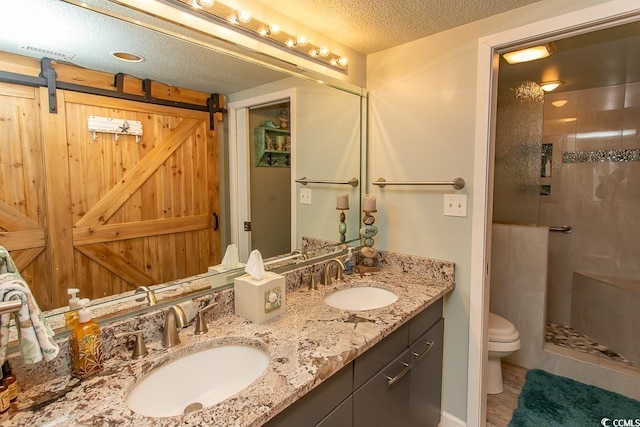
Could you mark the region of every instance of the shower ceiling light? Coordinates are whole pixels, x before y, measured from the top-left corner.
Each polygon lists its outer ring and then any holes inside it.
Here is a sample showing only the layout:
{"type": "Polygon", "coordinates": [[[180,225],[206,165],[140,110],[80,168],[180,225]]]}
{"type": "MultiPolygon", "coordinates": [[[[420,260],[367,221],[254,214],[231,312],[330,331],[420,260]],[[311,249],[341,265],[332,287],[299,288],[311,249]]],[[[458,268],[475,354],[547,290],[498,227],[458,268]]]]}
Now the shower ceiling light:
{"type": "Polygon", "coordinates": [[[546,45],[541,45],[527,48],[505,53],[503,55],[504,59],[510,64],[514,64],[524,62],[545,58],[549,56],[554,50],[553,46],[550,44],[544,44],[546,45]]]}
{"type": "Polygon", "coordinates": [[[563,99],[564,100],[560,100],[554,101],[553,100],[552,105],[559,108],[560,107],[562,107],[567,104],[568,101],[563,99]]]}
{"type": "Polygon", "coordinates": [[[564,82],[557,80],[559,81],[552,81],[540,83],[540,87],[543,91],[548,92],[550,92],[554,90],[562,84],[564,82]]]}

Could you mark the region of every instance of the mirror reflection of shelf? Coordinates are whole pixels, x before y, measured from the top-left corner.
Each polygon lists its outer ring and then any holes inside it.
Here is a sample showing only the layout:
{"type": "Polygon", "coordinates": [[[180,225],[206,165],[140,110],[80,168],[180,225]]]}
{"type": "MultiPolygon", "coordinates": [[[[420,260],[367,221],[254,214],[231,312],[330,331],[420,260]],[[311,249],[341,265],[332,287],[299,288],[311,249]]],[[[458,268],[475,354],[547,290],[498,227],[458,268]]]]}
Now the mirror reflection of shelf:
{"type": "Polygon", "coordinates": [[[290,167],[290,149],[291,143],[289,130],[284,129],[260,126],[255,129],[255,164],[259,167],[290,167]]]}

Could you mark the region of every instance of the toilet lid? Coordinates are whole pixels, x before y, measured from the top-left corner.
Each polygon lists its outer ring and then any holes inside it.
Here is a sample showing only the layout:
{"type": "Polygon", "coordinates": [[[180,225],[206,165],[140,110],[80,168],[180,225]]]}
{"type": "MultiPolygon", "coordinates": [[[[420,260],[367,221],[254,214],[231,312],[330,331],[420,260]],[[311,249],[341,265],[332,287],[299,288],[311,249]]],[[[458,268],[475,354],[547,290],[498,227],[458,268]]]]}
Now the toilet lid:
{"type": "Polygon", "coordinates": [[[498,342],[513,342],[519,339],[519,333],[511,322],[493,313],[489,313],[489,341],[498,342]]]}

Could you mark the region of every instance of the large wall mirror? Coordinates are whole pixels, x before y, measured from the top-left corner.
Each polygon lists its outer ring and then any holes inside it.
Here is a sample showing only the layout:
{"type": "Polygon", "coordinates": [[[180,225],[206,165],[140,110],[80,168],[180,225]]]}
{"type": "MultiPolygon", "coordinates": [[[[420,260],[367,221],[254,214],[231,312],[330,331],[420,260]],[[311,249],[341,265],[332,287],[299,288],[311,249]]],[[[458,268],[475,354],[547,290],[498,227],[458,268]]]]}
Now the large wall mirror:
{"type": "Polygon", "coordinates": [[[240,245],[240,262],[251,249],[264,249],[268,259],[294,258],[308,239],[340,243],[340,212],[336,200],[347,195],[350,202],[346,217],[345,242],[357,241],[362,186],[365,92],[352,85],[320,81],[299,66],[249,50],[185,26],[109,1],[24,0],[3,8],[4,24],[0,32],[0,129],[7,138],[2,143],[2,200],[0,220],[0,246],[6,246],[24,268],[23,272],[42,308],[58,314],[68,302],[67,288],[80,288],[80,298],[126,298],[141,285],[170,288],[179,293],[181,279],[209,274],[208,266],[219,264],[229,243],[240,245]],[[178,105],[140,107],[135,100],[112,100],[108,93],[88,94],[58,89],[56,115],[50,113],[45,91],[14,82],[28,62],[44,58],[50,58],[60,67],[70,64],[84,69],[164,84],[168,92],[218,94],[227,111],[211,120],[207,112],[182,111],[178,105]],[[138,142],[133,136],[94,135],[86,128],[90,115],[141,123],[144,131],[138,142]],[[244,227],[244,222],[259,223],[272,234],[252,239],[244,227]],[[256,152],[256,141],[266,128],[272,157],[256,152]],[[175,143],[180,146],[163,157],[158,153],[175,143]],[[27,245],[23,236],[33,236],[37,244],[27,245]],[[63,116],[66,121],[64,127],[53,124],[63,116]],[[123,52],[125,61],[113,57],[116,52],[123,52]],[[305,177],[311,182],[305,185],[295,181],[305,177]],[[164,252],[155,254],[153,247],[164,247],[164,252]],[[61,265],[68,274],[56,274],[61,265]],[[40,145],[31,145],[30,140],[40,139],[40,145]],[[345,184],[355,178],[359,185],[345,184]],[[140,55],[139,61],[125,54],[140,55]],[[131,187],[132,177],[140,182],[131,187]],[[7,123],[19,123],[13,129],[7,123]]]}

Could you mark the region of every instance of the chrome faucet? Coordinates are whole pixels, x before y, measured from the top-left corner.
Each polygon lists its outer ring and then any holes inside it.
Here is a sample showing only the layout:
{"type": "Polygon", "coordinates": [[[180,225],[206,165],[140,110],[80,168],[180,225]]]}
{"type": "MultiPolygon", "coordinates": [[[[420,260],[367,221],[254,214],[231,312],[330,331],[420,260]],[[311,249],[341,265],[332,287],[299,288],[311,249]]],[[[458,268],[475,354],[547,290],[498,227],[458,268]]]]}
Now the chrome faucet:
{"type": "Polygon", "coordinates": [[[188,323],[183,310],[177,305],[172,305],[167,310],[165,316],[164,330],[162,336],[162,346],[165,348],[170,348],[178,345],[181,343],[178,332],[178,328],[184,328],[188,323]]]}
{"type": "Polygon", "coordinates": [[[331,285],[331,265],[334,264],[338,265],[336,277],[336,281],[342,281],[344,278],[343,272],[345,268],[344,264],[339,258],[334,258],[327,261],[324,268],[323,285],[327,286],[331,285]]]}

